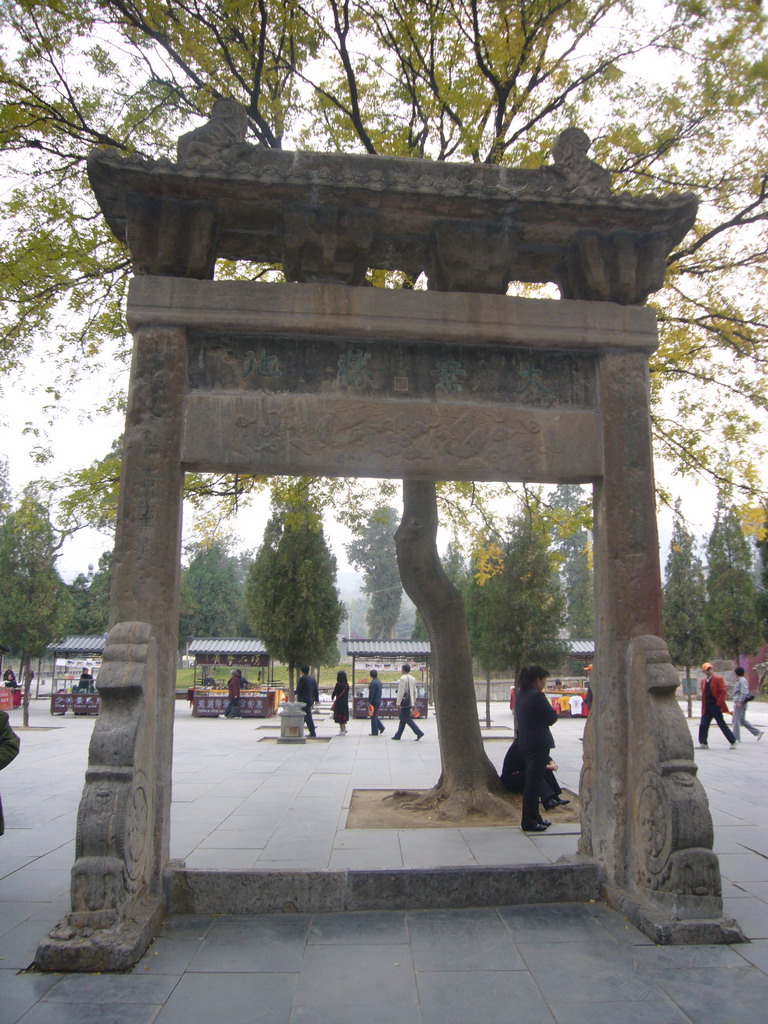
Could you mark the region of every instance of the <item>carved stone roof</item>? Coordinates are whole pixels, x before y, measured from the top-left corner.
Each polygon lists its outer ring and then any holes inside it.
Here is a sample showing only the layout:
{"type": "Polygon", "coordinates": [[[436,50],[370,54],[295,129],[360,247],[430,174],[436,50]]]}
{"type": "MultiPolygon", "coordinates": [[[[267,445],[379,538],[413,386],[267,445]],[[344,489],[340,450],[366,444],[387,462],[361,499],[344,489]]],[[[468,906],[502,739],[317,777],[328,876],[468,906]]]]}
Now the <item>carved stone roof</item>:
{"type": "MultiPolygon", "coordinates": [[[[691,193],[657,197],[610,193],[610,174],[586,156],[590,140],[577,128],[562,133],[553,147],[554,163],[533,169],[336,153],[296,152],[255,147],[215,132],[220,124],[213,120],[179,140],[180,162],[123,156],[113,150],[94,150],[87,161],[90,181],[110,229],[130,247],[137,273],[211,278],[216,258],[283,263],[288,280],[363,283],[366,269],[399,270],[416,276],[424,270],[437,290],[505,292],[509,280],[559,283],[566,297],[638,302],[660,286],[666,256],[694,224],[698,200],[691,193]],[[592,295],[570,265],[595,249],[594,238],[611,249],[601,257],[610,271],[616,247],[630,246],[654,271],[638,273],[642,281],[622,297],[609,287],[592,295]]],[[[588,269],[586,279],[606,276],[588,269]]]]}

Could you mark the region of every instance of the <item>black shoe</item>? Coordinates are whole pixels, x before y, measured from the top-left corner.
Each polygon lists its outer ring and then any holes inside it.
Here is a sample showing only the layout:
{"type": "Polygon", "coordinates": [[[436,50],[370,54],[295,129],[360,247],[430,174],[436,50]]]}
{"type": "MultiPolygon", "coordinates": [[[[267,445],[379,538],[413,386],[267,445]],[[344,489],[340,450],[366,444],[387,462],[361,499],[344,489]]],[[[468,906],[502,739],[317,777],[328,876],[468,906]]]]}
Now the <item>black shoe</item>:
{"type": "Polygon", "coordinates": [[[382,726],[379,730],[379,734],[380,734],[384,733],[385,729],[386,728],[382,726]]]}
{"type": "Polygon", "coordinates": [[[400,738],[401,737],[397,736],[392,736],[391,739],[399,742],[400,738]]]}
{"type": "Polygon", "coordinates": [[[425,735],[424,733],[420,733],[416,738],[416,741],[419,741],[425,735]]]}
{"type": "Polygon", "coordinates": [[[562,799],[558,797],[557,800],[558,805],[563,806],[568,805],[571,801],[567,799],[562,799]]]}
{"type": "Polygon", "coordinates": [[[538,820],[538,823],[545,826],[545,827],[549,827],[551,824],[551,822],[547,820],[540,817],[538,820]]]}
{"type": "Polygon", "coordinates": [[[529,833],[536,833],[546,831],[548,827],[546,824],[541,824],[537,822],[532,825],[528,826],[522,826],[522,831],[529,833]]]}
{"type": "Polygon", "coordinates": [[[553,797],[543,801],[543,806],[545,810],[550,811],[556,807],[560,802],[557,797],[553,797]]]}

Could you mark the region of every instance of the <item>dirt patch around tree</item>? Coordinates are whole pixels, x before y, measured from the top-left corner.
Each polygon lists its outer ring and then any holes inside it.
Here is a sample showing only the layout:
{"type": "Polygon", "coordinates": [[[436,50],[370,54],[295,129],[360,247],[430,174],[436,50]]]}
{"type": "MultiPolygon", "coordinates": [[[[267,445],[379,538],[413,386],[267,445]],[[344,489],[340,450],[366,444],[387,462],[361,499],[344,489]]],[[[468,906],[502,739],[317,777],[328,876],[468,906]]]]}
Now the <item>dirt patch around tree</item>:
{"type": "MultiPolygon", "coordinates": [[[[509,806],[509,816],[481,814],[472,814],[462,821],[450,820],[441,817],[439,808],[428,810],[406,806],[418,801],[428,791],[384,790],[353,789],[346,829],[390,829],[503,827],[518,826],[520,822],[522,799],[521,794],[508,794],[505,799],[509,806]]],[[[542,811],[542,815],[553,824],[575,824],[579,823],[580,805],[578,797],[570,791],[564,789],[560,797],[571,802],[563,808],[559,806],[549,811],[542,811]]]]}

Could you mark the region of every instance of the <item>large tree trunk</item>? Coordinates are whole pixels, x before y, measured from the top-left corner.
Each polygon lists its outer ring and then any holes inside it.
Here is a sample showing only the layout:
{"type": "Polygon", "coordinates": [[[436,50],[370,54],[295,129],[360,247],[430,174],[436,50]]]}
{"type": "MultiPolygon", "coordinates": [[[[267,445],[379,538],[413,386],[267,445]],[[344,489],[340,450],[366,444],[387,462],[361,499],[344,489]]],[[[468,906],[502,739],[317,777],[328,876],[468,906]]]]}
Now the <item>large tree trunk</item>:
{"type": "Polygon", "coordinates": [[[441,817],[460,820],[473,813],[509,813],[509,807],[495,769],[485,753],[476,705],[469,638],[463,601],[460,593],[444,573],[437,550],[437,507],[434,481],[403,480],[404,507],[402,520],[395,535],[398,562],[403,588],[419,610],[426,624],[432,649],[432,680],[441,756],[441,777],[425,799],[425,806],[439,806],[441,817]]]}

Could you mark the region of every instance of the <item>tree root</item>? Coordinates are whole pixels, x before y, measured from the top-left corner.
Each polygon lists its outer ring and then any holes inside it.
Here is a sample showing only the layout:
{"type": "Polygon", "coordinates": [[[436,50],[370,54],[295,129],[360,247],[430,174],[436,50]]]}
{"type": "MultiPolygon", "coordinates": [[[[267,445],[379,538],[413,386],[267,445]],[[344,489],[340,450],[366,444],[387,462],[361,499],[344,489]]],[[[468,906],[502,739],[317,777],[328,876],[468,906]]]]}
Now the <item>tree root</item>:
{"type": "Polygon", "coordinates": [[[466,822],[473,819],[488,818],[495,821],[509,817],[511,825],[515,822],[519,812],[512,800],[503,794],[494,794],[485,789],[457,789],[452,791],[445,786],[421,792],[395,791],[387,799],[391,799],[399,805],[401,809],[417,812],[422,811],[435,811],[438,819],[444,821],[466,822]]]}

